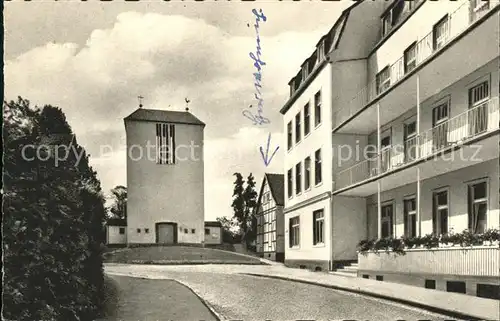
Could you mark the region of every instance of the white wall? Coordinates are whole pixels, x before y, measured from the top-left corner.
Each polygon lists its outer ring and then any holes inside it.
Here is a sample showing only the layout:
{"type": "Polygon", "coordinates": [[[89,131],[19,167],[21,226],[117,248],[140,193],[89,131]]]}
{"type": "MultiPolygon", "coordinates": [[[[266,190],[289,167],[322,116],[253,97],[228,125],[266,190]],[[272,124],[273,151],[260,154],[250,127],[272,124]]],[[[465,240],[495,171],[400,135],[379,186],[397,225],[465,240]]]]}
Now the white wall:
{"type": "Polygon", "coordinates": [[[127,243],[127,228],[125,225],[124,227],[120,226],[106,226],[107,230],[107,244],[123,244],[127,243]],[[124,233],[120,234],[120,228],[124,229],[124,233]]]}
{"type": "Polygon", "coordinates": [[[330,198],[324,200],[308,206],[303,207],[285,215],[285,260],[330,260],[330,244],[329,242],[331,234],[331,218],[328,213],[331,213],[330,198]],[[320,209],[324,209],[324,244],[313,245],[313,212],[320,209]],[[295,216],[300,216],[300,244],[296,247],[290,248],[289,235],[289,220],[295,216]]]}
{"type": "Polygon", "coordinates": [[[287,146],[287,124],[292,120],[292,133],[293,143],[291,149],[284,152],[285,198],[285,209],[304,201],[310,198],[331,190],[332,182],[331,161],[332,157],[331,142],[331,99],[332,95],[331,90],[332,86],[331,79],[331,65],[327,64],[324,68],[300,96],[285,114],[283,118],[285,131],[283,146],[287,146]],[[315,172],[314,167],[314,154],[317,149],[321,149],[322,167],[322,182],[316,186],[314,183],[315,172]],[[315,117],[314,110],[314,96],[321,89],[322,101],[321,114],[321,122],[316,128],[314,122],[315,117]],[[304,191],[304,161],[307,156],[311,157],[311,187],[309,191],[304,191]],[[299,195],[295,195],[295,165],[300,162],[302,163],[302,191],[299,195]],[[310,105],[311,115],[311,132],[304,138],[304,114],[303,109],[308,101],[310,105]],[[302,137],[299,143],[295,144],[295,117],[301,110],[301,125],[302,137]],[[292,197],[288,199],[288,194],[287,171],[293,167],[293,190],[292,197]]]}
{"type": "MultiPolygon", "coordinates": [[[[128,199],[127,204],[128,222],[128,243],[155,243],[155,223],[164,222],[178,223],[178,243],[201,243],[204,239],[204,173],[203,150],[203,126],[175,124],[176,146],[183,144],[190,146],[192,141],[200,147],[194,149],[196,160],[189,160],[186,150],[182,152],[181,158],[188,158],[188,160],[180,161],[173,165],[160,165],[155,163],[155,149],[151,148],[151,157],[143,157],[135,161],[130,158],[140,158],[137,149],[127,154],[127,177],[128,199]],[[149,228],[149,233],[144,232],[144,228],[149,228]],[[136,232],[139,227],[142,233],[136,232]],[[188,233],[184,233],[184,229],[188,229],[188,233]],[[190,230],[195,228],[195,234],[190,230]]],[[[137,145],[146,150],[147,143],[155,145],[156,137],[155,122],[128,121],[126,124],[127,146],[137,145]]]]}
{"type": "MultiPolygon", "coordinates": [[[[376,74],[388,65],[391,65],[403,56],[404,52],[413,42],[421,40],[431,32],[435,24],[447,14],[451,14],[459,8],[468,9],[461,6],[469,0],[461,0],[459,1],[427,1],[397,30],[375,51],[372,54],[369,59],[370,82],[374,81],[376,74]]],[[[467,26],[467,21],[464,14],[469,12],[462,9],[454,15],[454,25],[458,24],[460,28],[452,30],[452,33],[461,30],[467,26]]],[[[380,26],[383,23],[379,20],[380,26]]]]}
{"type": "MultiPolygon", "coordinates": [[[[488,228],[499,228],[500,224],[499,218],[500,214],[499,207],[499,158],[487,162],[471,166],[452,172],[425,180],[421,182],[421,200],[420,204],[421,226],[421,235],[432,234],[432,191],[442,187],[447,187],[449,190],[449,228],[458,233],[468,228],[467,188],[468,182],[483,178],[488,178],[488,196],[489,194],[487,225],[488,228]]],[[[410,184],[394,190],[386,191],[381,194],[381,202],[394,201],[395,207],[395,236],[398,237],[402,236],[404,232],[403,213],[403,199],[407,196],[416,195],[417,184],[410,184]]],[[[373,195],[367,199],[369,206],[368,217],[368,223],[369,237],[375,238],[377,229],[377,211],[376,204],[377,196],[373,195]]]]}
{"type": "Polygon", "coordinates": [[[222,242],[221,228],[220,227],[204,226],[206,227],[204,228],[209,230],[209,234],[204,234],[204,243],[207,244],[221,244],[222,242]]]}
{"type": "Polygon", "coordinates": [[[333,203],[333,261],[344,260],[357,260],[357,244],[368,236],[366,228],[367,224],[365,212],[366,210],[366,198],[358,197],[354,197],[334,196],[333,203]]]}

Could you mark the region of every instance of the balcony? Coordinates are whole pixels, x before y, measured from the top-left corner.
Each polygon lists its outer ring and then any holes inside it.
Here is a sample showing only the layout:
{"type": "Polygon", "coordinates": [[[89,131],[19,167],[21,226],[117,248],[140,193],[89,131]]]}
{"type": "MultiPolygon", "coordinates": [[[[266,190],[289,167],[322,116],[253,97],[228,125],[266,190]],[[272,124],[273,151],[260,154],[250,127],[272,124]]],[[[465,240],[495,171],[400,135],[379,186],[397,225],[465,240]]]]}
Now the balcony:
{"type": "MultiPolygon", "coordinates": [[[[443,52],[453,40],[460,36],[482,17],[499,6],[499,2],[480,1],[476,7],[472,7],[474,1],[464,1],[440,23],[439,32],[430,31],[427,35],[417,41],[411,53],[403,54],[385,70],[381,70],[380,75],[385,77],[376,77],[365,87],[352,98],[336,102],[336,108],[332,114],[333,128],[337,129],[344,124],[370,104],[377,98],[381,99],[383,94],[417,72],[417,67],[434,59],[438,53],[443,52]]],[[[466,48],[474,47],[475,41],[468,40],[455,49],[462,54],[452,52],[440,60],[438,65],[429,67],[429,71],[423,75],[428,81],[421,83],[420,94],[421,101],[432,94],[436,84],[442,88],[448,83],[452,83],[464,75],[470,73],[492,59],[490,54],[494,49],[494,54],[498,57],[498,46],[491,48],[480,54],[475,61],[471,59],[466,48]],[[453,68],[458,65],[462,65],[462,59],[464,68],[453,68]],[[439,68],[440,72],[436,72],[435,68],[439,68]]],[[[416,98],[416,88],[412,80],[412,85],[401,90],[399,100],[391,103],[390,109],[397,109],[410,99],[416,98]]],[[[498,21],[494,21],[480,30],[481,34],[488,33],[492,35],[486,35],[484,41],[489,43],[492,38],[495,44],[499,41],[494,37],[492,30],[497,30],[498,21]]],[[[373,118],[371,113],[365,118],[373,118]]],[[[366,126],[358,124],[358,129],[366,126]]],[[[345,131],[350,132],[352,128],[345,131]]]]}
{"type": "Polygon", "coordinates": [[[498,130],[500,122],[498,96],[483,102],[483,103],[429,129],[424,131],[417,135],[404,141],[403,145],[396,145],[382,149],[375,157],[369,158],[358,163],[353,166],[339,172],[335,176],[335,190],[340,190],[383,175],[432,156],[455,146],[459,146],[481,136],[498,130]]]}

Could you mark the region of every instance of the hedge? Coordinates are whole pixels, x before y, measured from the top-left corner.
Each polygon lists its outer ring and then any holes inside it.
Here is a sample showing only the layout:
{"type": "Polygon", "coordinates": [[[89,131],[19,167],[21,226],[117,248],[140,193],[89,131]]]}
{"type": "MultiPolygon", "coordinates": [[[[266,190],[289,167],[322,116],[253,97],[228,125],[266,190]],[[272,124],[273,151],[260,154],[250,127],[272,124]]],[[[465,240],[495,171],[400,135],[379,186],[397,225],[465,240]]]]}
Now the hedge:
{"type": "Polygon", "coordinates": [[[4,102],[4,119],[3,138],[4,158],[3,247],[4,261],[3,318],[9,320],[94,320],[99,314],[103,300],[103,275],[102,244],[104,240],[103,226],[105,213],[104,200],[96,173],[89,165],[88,156],[78,143],[62,111],[57,107],[30,108],[29,101],[19,97],[17,101],[4,102]],[[69,153],[67,159],[56,162],[54,156],[55,147],[70,148],[83,156],[78,164],[74,151],[69,153]],[[37,156],[35,147],[48,146],[40,149],[37,156]]]}

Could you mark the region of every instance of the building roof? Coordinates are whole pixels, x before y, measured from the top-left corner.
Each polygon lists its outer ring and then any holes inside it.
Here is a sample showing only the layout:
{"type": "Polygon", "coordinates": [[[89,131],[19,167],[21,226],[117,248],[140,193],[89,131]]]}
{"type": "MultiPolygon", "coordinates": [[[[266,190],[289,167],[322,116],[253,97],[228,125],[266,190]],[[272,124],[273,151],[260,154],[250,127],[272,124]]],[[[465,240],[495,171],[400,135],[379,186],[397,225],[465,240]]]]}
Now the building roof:
{"type": "Polygon", "coordinates": [[[221,222],[217,221],[205,221],[204,224],[206,227],[222,227],[222,226],[221,222]]]}
{"type": "Polygon", "coordinates": [[[205,126],[205,123],[204,123],[189,112],[185,111],[160,110],[154,109],[149,109],[139,108],[132,113],[128,116],[123,119],[126,121],[142,121],[163,122],[185,124],[198,125],[205,126]]]}
{"type": "Polygon", "coordinates": [[[280,114],[285,114],[303,91],[304,91],[306,87],[319,72],[331,60],[327,58],[330,54],[330,52],[338,48],[339,43],[343,35],[344,31],[350,11],[365,0],[358,0],[352,5],[342,11],[342,12],[328,33],[322,36],[318,42],[312,55],[307,58],[301,65],[302,66],[308,62],[310,62],[311,70],[310,70],[305,82],[301,82],[302,69],[300,69],[296,75],[289,80],[288,85],[296,86],[295,91],[288,99],[284,105],[280,110],[280,114]],[[317,48],[323,40],[325,43],[325,58],[321,61],[317,63],[313,60],[316,60],[315,56],[317,51],[317,48]],[[295,83],[297,79],[300,80],[296,83],[295,83]]]}
{"type": "Polygon", "coordinates": [[[107,219],[106,224],[108,226],[127,226],[127,221],[126,219],[112,218],[111,219],[107,219]]]}
{"type": "Polygon", "coordinates": [[[256,206],[256,212],[260,207],[264,188],[266,181],[269,186],[270,191],[273,198],[277,206],[284,206],[284,175],[282,174],[269,173],[265,173],[260,190],[260,191],[256,206]]]}
{"type": "Polygon", "coordinates": [[[278,206],[284,206],[284,175],[282,174],[266,173],[265,176],[269,185],[273,198],[278,206]]]}

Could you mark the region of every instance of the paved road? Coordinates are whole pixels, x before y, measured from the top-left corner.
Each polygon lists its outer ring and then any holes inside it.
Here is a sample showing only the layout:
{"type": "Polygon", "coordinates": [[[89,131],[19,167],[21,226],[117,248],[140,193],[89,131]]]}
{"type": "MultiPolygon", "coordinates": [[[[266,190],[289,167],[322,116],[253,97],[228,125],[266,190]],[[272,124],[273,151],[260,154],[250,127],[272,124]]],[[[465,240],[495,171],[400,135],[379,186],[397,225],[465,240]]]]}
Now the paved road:
{"type": "Polygon", "coordinates": [[[332,320],[350,319],[363,320],[447,320],[449,317],[386,301],[312,285],[273,279],[236,274],[247,269],[251,272],[260,267],[202,266],[109,266],[105,269],[109,272],[139,275],[160,279],[167,278],[175,279],[187,285],[208,302],[223,319],[242,320],[270,319],[275,320],[293,320],[297,319],[332,320]]]}

